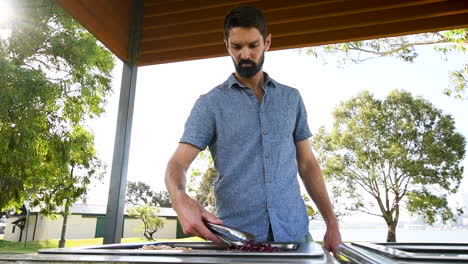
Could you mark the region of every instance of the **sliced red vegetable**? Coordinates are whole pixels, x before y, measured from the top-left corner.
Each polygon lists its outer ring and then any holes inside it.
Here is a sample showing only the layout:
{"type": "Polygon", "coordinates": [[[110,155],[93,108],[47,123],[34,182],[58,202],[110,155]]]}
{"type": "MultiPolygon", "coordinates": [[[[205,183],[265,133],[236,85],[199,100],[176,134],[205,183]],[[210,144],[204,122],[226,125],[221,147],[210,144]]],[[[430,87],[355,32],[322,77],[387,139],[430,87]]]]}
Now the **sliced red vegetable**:
{"type": "Polygon", "coordinates": [[[250,241],[244,242],[243,245],[232,245],[228,248],[225,250],[232,251],[238,251],[259,252],[270,252],[289,251],[287,250],[276,247],[273,247],[272,244],[263,242],[258,242],[251,240],[250,241]]]}

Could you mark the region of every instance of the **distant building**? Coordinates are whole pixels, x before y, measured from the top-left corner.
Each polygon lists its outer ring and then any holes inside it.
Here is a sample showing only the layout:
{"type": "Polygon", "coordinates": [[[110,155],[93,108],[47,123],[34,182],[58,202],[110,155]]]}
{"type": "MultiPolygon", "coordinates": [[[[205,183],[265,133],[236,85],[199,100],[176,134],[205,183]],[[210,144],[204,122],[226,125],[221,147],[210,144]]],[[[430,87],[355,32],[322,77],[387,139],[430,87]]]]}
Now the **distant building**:
{"type": "MultiPolygon", "coordinates": [[[[4,240],[9,241],[26,241],[52,239],[59,239],[61,235],[63,217],[58,215],[55,221],[40,214],[38,209],[32,209],[28,216],[24,208],[22,214],[9,217],[4,232],[4,240]]],[[[106,209],[106,205],[97,205],[75,204],[70,208],[71,215],[69,215],[66,234],[66,239],[86,239],[99,237],[103,237],[104,224],[106,209]]],[[[155,233],[154,238],[161,238],[172,239],[184,236],[179,226],[175,211],[171,208],[158,208],[160,217],[164,219],[165,225],[163,228],[155,233]]],[[[126,215],[124,217],[123,237],[144,237],[142,233],[135,230],[142,224],[141,220],[130,217],[126,215]]]]}
{"type": "Polygon", "coordinates": [[[1,217],[0,220],[0,234],[4,234],[4,231],[6,226],[7,218],[5,217],[1,217]]]}

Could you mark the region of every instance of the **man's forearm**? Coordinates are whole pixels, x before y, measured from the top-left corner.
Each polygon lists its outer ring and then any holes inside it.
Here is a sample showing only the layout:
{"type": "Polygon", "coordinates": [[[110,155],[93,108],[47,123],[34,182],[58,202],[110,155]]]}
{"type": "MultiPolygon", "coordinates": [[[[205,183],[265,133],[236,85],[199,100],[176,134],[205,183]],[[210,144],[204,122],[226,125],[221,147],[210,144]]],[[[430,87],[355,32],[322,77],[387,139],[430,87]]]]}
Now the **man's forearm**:
{"type": "Polygon", "coordinates": [[[331,203],[326,187],[318,162],[315,161],[310,163],[299,171],[305,187],[308,193],[317,207],[322,216],[326,222],[327,226],[331,226],[336,225],[338,228],[338,222],[331,203]]]}
{"type": "Polygon", "coordinates": [[[166,187],[169,193],[173,205],[177,203],[177,198],[181,195],[186,195],[185,191],[186,185],[186,173],[190,165],[195,158],[198,154],[200,150],[192,145],[183,143],[180,143],[177,148],[175,152],[169,161],[166,168],[165,177],[165,181],[166,187]]]}
{"type": "Polygon", "coordinates": [[[175,207],[177,203],[177,198],[181,193],[185,194],[186,182],[186,169],[182,166],[174,161],[169,161],[166,171],[165,180],[166,187],[170,196],[172,202],[175,207]]]}
{"type": "Polygon", "coordinates": [[[323,241],[323,245],[325,249],[336,254],[338,248],[342,241],[337,218],[334,212],[326,187],[319,163],[315,157],[310,147],[308,140],[296,142],[298,171],[301,178],[308,193],[316,205],[326,223],[327,227],[323,241]]]}

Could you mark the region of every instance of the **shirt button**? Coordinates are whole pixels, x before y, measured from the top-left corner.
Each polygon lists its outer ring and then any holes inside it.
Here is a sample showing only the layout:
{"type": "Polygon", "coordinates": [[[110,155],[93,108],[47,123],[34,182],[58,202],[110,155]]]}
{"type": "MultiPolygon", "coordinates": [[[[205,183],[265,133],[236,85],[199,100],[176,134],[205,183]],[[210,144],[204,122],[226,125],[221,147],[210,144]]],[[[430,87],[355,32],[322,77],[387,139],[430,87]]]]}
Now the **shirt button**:
{"type": "Polygon", "coordinates": [[[267,154],[265,154],[265,158],[268,158],[271,157],[267,154]]]}
{"type": "Polygon", "coordinates": [[[267,135],[269,133],[267,131],[263,131],[263,135],[267,135]]]}
{"type": "Polygon", "coordinates": [[[271,183],[271,180],[267,180],[267,183],[271,183]]]}

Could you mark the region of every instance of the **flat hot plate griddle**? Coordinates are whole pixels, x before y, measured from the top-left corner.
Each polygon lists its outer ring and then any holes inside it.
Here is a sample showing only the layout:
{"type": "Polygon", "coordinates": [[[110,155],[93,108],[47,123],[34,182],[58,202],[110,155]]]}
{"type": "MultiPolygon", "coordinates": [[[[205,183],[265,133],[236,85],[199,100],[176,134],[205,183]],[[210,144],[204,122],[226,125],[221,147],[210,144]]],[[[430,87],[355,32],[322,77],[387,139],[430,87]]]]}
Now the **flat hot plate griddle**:
{"type": "Polygon", "coordinates": [[[87,254],[126,255],[151,255],[168,256],[172,255],[197,256],[249,256],[268,257],[277,256],[300,257],[323,257],[324,252],[321,246],[315,242],[299,243],[291,243],[271,242],[272,247],[279,248],[284,251],[272,252],[260,252],[256,251],[252,252],[244,251],[228,251],[225,246],[219,245],[212,242],[207,242],[203,241],[197,242],[172,242],[151,242],[124,244],[112,244],[97,246],[74,248],[48,249],[41,250],[37,253],[44,254],[87,254]],[[173,247],[183,247],[190,248],[193,250],[145,250],[139,249],[145,245],[167,245],[173,247]]]}

